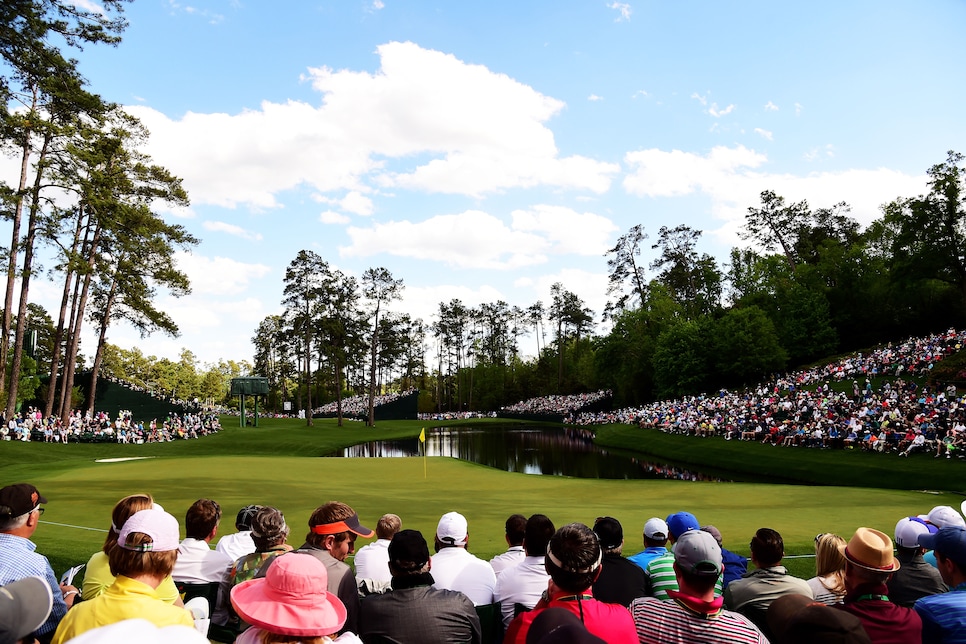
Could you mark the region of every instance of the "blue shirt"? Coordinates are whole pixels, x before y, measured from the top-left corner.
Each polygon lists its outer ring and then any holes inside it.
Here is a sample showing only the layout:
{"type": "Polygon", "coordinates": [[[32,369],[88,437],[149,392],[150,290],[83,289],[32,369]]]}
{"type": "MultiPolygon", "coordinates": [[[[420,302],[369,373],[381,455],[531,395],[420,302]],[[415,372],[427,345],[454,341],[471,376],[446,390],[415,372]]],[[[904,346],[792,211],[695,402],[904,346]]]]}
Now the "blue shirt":
{"type": "Polygon", "coordinates": [[[922,635],[922,642],[933,642],[941,644],[966,643],[966,582],[957,586],[949,592],[940,594],[923,597],[915,603],[914,608],[921,618],[923,626],[922,635]]]}
{"type": "Polygon", "coordinates": [[[646,569],[648,564],[655,558],[668,552],[667,548],[663,546],[656,547],[647,547],[646,549],[639,553],[626,558],[643,569],[646,569]]]}
{"type": "Polygon", "coordinates": [[[53,604],[51,612],[47,620],[34,634],[39,637],[53,633],[67,610],[57,578],[46,557],[35,552],[36,546],[33,542],[25,538],[5,533],[0,533],[0,586],[30,576],[37,576],[46,580],[53,592],[53,604]]]}

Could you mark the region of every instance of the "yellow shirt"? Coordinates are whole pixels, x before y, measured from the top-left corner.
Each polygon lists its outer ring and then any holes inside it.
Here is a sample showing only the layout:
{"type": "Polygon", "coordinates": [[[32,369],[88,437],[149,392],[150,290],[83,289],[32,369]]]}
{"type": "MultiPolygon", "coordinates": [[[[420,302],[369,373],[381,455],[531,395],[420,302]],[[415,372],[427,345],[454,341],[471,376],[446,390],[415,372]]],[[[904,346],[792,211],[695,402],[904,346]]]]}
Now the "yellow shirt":
{"type": "MultiPolygon", "coordinates": [[[[115,578],[111,573],[108,558],[102,550],[93,554],[86,566],[82,589],[82,596],[84,600],[90,600],[101,594],[114,582],[115,578]]],[[[167,576],[155,592],[165,603],[174,604],[180,596],[172,577],[167,576]]]]}
{"type": "Polygon", "coordinates": [[[172,625],[185,625],[193,628],[194,623],[191,613],[185,609],[170,605],[161,600],[154,589],[139,581],[120,575],[103,593],[92,599],[83,601],[70,609],[60,623],[50,644],[61,644],[89,630],[133,618],[142,618],[160,627],[172,625]]]}

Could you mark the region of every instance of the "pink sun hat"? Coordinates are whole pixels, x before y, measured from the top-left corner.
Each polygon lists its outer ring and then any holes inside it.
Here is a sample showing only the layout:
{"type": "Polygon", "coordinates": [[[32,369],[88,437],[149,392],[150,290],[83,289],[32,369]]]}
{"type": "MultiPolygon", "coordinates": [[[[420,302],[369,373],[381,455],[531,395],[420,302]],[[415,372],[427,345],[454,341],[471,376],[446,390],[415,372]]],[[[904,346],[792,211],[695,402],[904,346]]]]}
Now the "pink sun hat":
{"type": "Polygon", "coordinates": [[[298,636],[322,636],[338,632],[347,620],[346,607],[337,596],[327,591],[327,572],[324,564],[312,555],[300,553],[289,553],[277,557],[268,569],[265,577],[245,581],[232,589],[230,597],[232,605],[241,618],[254,626],[273,633],[298,636]]]}

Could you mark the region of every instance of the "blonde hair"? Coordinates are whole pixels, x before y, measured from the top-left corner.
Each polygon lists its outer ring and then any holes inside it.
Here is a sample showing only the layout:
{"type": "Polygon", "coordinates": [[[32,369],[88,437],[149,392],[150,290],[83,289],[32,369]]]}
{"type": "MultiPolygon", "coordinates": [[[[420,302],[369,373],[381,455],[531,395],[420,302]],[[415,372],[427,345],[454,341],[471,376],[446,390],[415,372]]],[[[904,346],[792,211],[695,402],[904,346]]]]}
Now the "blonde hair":
{"type": "Polygon", "coordinates": [[[834,585],[829,589],[839,594],[845,592],[844,578],[846,563],[843,550],[847,543],[841,536],[830,533],[825,533],[816,538],[815,546],[816,558],[816,573],[818,577],[834,579],[834,585]]]}

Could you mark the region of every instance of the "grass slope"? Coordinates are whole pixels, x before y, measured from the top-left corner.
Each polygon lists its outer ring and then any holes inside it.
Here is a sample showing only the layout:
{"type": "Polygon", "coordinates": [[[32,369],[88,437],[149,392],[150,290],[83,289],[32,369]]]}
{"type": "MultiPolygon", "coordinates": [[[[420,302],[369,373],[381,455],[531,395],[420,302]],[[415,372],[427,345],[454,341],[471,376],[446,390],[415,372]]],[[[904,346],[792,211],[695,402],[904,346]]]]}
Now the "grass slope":
{"type": "MultiPolygon", "coordinates": [[[[290,543],[301,544],[310,512],[320,504],[333,499],[347,501],[371,527],[384,512],[395,512],[403,518],[404,526],[432,535],[439,515],[455,508],[470,518],[470,549],[486,559],[504,549],[503,522],[509,513],[546,513],[558,526],[575,520],[590,524],[598,515],[613,515],[625,525],[626,554],[641,549],[640,529],[647,518],[686,509],[723,530],[726,547],[747,555],[747,542],[758,527],[769,526],[784,534],[787,553],[811,553],[814,534],[828,530],[848,536],[861,524],[891,532],[900,516],[925,512],[937,504],[959,505],[960,495],[849,487],[660,481],[586,480],[507,473],[449,458],[342,459],[317,457],[354,443],[383,438],[415,437],[421,427],[447,423],[384,422],[371,429],[355,422],[338,429],[333,421],[319,421],[310,429],[297,421],[262,419],[259,428],[238,428],[225,418],[226,429],[216,437],[159,445],[59,445],[0,443],[0,484],[30,480],[51,500],[35,538],[39,551],[49,556],[57,572],[87,559],[102,543],[111,507],[123,495],[146,490],[181,520],[185,509],[200,496],[217,499],[226,512],[225,530],[231,531],[231,518],[240,506],[256,501],[282,508],[292,529],[290,543]],[[151,456],[145,460],[99,463],[94,459],[151,456]]],[[[675,461],[695,450],[727,459],[739,456],[716,448],[735,448],[729,442],[687,438],[665,444],[679,449],[675,461]]],[[[803,469],[815,468],[813,458],[838,455],[834,453],[764,447],[767,456],[789,454],[806,460],[803,469]]],[[[600,432],[607,441],[640,439],[640,429],[624,434],[620,427],[607,427],[600,432]]],[[[804,577],[812,576],[812,560],[789,560],[791,570],[804,577]]],[[[879,456],[879,462],[895,463],[899,459],[879,456]]],[[[736,447],[753,450],[756,446],[743,443],[736,447]]]]}

